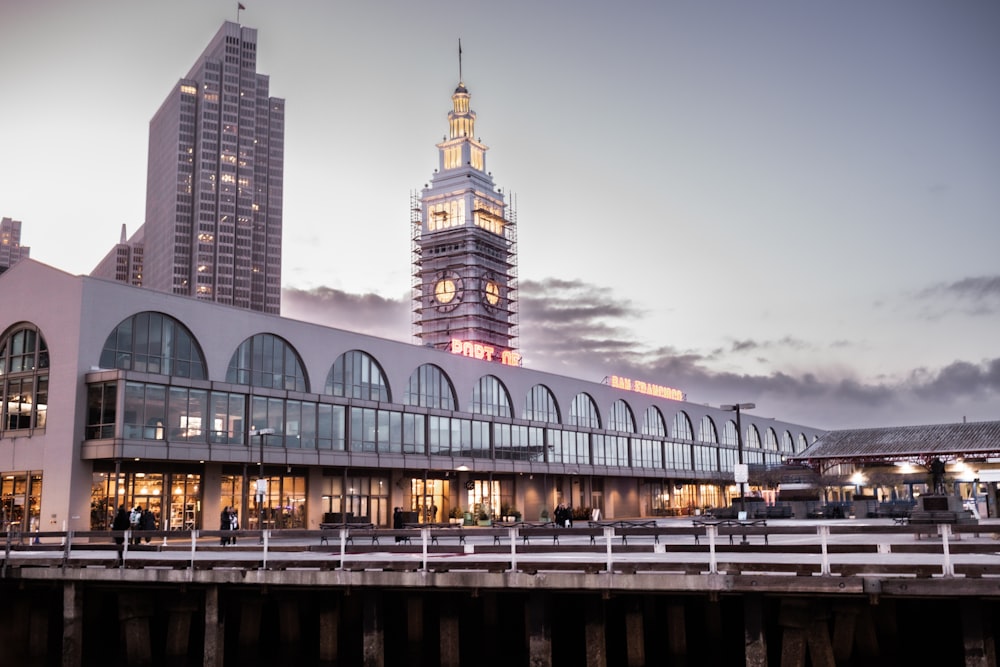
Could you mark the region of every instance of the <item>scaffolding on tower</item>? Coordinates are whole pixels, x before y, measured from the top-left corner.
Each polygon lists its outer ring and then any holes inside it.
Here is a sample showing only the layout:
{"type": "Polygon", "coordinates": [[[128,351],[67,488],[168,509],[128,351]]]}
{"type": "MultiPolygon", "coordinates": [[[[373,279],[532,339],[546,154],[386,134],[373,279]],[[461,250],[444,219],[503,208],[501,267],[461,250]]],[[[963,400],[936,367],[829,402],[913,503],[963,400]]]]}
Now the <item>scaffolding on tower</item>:
{"type": "Polygon", "coordinates": [[[415,343],[421,343],[421,323],[423,306],[421,272],[421,248],[420,244],[422,232],[422,211],[420,193],[416,191],[411,191],[410,199],[411,203],[410,212],[411,234],[411,265],[413,272],[411,276],[411,298],[413,302],[411,329],[411,336],[415,343]]]}

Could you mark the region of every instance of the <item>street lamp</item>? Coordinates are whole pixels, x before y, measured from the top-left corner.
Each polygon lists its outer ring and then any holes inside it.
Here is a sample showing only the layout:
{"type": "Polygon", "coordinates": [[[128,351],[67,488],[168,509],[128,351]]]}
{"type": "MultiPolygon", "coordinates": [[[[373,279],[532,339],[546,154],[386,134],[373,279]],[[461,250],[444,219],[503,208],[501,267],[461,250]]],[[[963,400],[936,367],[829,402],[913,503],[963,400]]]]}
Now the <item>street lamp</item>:
{"type": "Polygon", "coordinates": [[[720,409],[727,411],[734,411],[736,415],[736,423],[738,447],[738,466],[735,471],[735,480],[740,484],[741,511],[746,513],[745,498],[745,485],[748,480],[748,467],[744,463],[742,430],[740,416],[742,410],[752,409],[756,407],[754,403],[742,403],[738,404],[721,405],[720,409]]]}
{"type": "Polygon", "coordinates": [[[259,436],[259,447],[260,451],[259,466],[259,473],[256,488],[256,497],[258,512],[258,529],[261,530],[261,542],[263,542],[263,501],[267,491],[267,484],[263,474],[264,442],[265,436],[275,434],[274,428],[253,429],[249,433],[250,437],[259,436]]]}

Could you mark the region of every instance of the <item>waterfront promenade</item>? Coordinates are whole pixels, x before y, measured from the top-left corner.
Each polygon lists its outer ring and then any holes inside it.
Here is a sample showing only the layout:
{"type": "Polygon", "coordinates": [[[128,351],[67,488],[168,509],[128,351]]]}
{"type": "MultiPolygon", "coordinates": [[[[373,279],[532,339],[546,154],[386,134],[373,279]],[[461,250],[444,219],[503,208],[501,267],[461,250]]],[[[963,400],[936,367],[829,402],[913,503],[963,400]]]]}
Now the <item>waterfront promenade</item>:
{"type": "MultiPolygon", "coordinates": [[[[701,525],[679,518],[557,528],[547,525],[407,529],[335,528],[306,531],[238,531],[144,532],[138,544],[123,544],[120,559],[114,532],[61,532],[6,536],[0,585],[12,601],[7,610],[9,627],[24,627],[42,601],[64,622],[62,642],[33,640],[36,656],[62,651],[62,665],[88,664],[89,659],[115,657],[126,665],[279,664],[289,655],[319,664],[409,665],[514,664],[537,665],[582,664],[594,666],[660,664],[704,664],[865,665],[920,658],[907,637],[933,633],[950,665],[995,666],[993,618],[1000,618],[1000,521],[986,520],[970,525],[899,525],[889,519],[775,520],[763,525],[701,525]],[[83,602],[116,612],[125,629],[120,639],[87,624],[83,602]],[[516,639],[498,644],[484,657],[468,637],[510,632],[516,639]],[[158,639],[156,627],[181,628],[158,639]],[[176,660],[157,662],[160,653],[176,660]],[[235,536],[235,546],[220,542],[235,536]]],[[[30,636],[52,625],[36,618],[30,636]]]]}

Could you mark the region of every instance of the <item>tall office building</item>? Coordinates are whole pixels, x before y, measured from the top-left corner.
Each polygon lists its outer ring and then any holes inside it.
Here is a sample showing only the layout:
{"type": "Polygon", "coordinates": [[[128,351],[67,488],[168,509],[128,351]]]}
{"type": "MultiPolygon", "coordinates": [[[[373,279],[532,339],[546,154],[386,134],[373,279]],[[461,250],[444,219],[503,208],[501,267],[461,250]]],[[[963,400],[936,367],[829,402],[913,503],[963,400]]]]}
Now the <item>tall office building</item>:
{"type": "Polygon", "coordinates": [[[140,287],[143,285],[143,264],[144,246],[143,239],[144,229],[141,225],[139,229],[130,239],[126,234],[126,225],[122,224],[120,242],[106,255],[90,275],[94,277],[114,280],[127,284],[140,287]]]}
{"type": "Polygon", "coordinates": [[[30,247],[21,245],[21,221],[5,217],[0,220],[0,274],[21,259],[29,257],[30,253],[30,247]]]}
{"type": "Polygon", "coordinates": [[[150,123],[147,182],[146,219],[142,230],[144,248],[143,287],[275,314],[280,312],[284,125],[284,99],[269,97],[269,78],[256,71],[257,30],[226,21],[186,76],[174,86],[150,123]]]}
{"type": "Polygon", "coordinates": [[[452,96],[453,109],[448,113],[449,133],[439,145],[439,166],[422,192],[411,196],[411,213],[413,265],[414,336],[425,345],[487,360],[520,365],[520,355],[516,352],[517,327],[516,220],[514,208],[494,182],[486,167],[487,146],[475,137],[476,113],[470,109],[470,94],[461,81],[452,96]]]}

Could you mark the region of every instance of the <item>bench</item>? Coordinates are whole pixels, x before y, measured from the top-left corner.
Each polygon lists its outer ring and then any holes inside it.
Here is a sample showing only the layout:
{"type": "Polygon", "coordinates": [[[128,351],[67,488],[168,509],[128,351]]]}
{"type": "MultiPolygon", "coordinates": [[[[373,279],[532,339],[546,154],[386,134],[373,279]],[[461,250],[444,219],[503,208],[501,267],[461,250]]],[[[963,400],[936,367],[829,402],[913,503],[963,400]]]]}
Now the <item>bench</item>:
{"type": "MultiPolygon", "coordinates": [[[[347,532],[346,543],[353,543],[353,537],[352,532],[357,531],[373,531],[376,527],[371,523],[320,523],[320,545],[327,545],[330,537],[339,538],[339,529],[346,528],[347,532]]],[[[373,541],[374,545],[378,541],[373,541]]]]}
{"type": "MultiPolygon", "coordinates": [[[[692,519],[692,526],[697,528],[702,527],[714,526],[718,528],[720,535],[728,535],[730,546],[734,543],[734,535],[739,534],[744,537],[748,534],[763,534],[765,545],[769,544],[766,519],[748,519],[744,520],[732,519],[692,519]]],[[[694,532],[695,544],[700,544],[700,533],[694,532]]]]}

